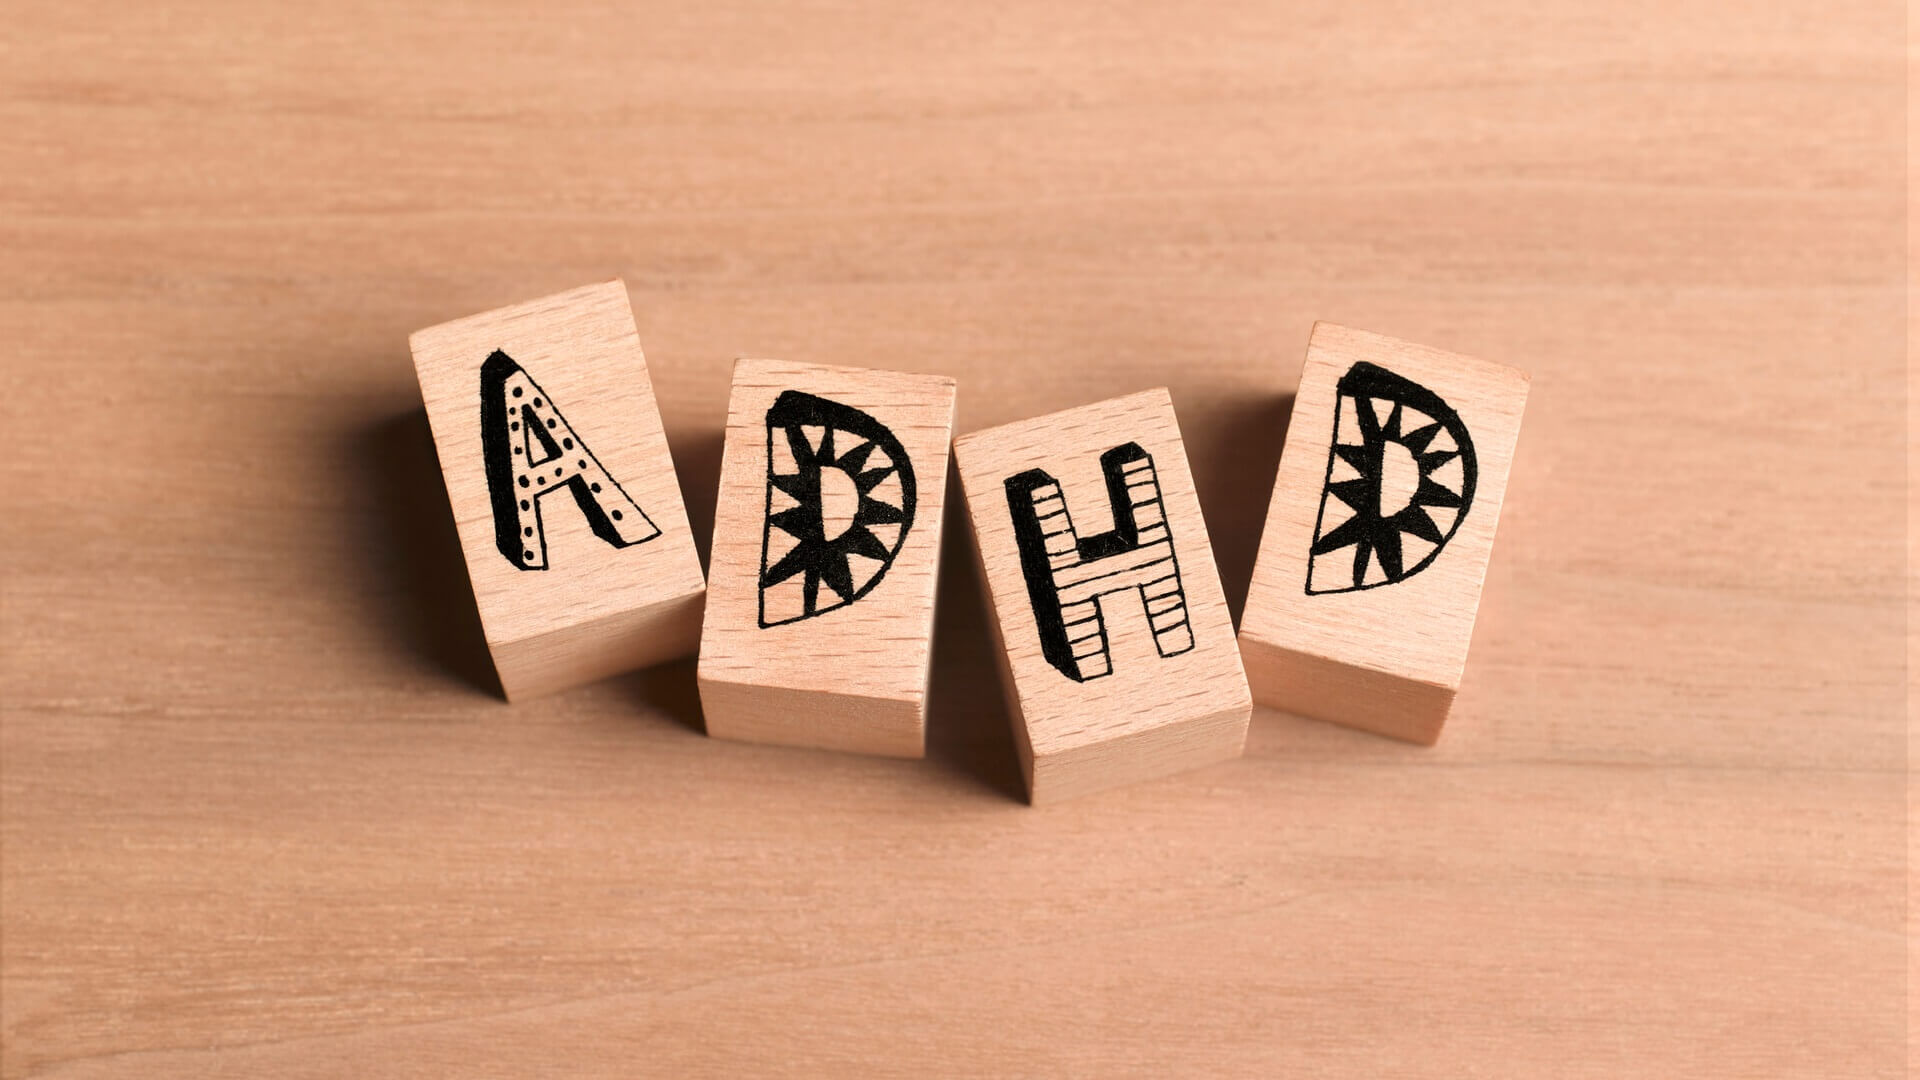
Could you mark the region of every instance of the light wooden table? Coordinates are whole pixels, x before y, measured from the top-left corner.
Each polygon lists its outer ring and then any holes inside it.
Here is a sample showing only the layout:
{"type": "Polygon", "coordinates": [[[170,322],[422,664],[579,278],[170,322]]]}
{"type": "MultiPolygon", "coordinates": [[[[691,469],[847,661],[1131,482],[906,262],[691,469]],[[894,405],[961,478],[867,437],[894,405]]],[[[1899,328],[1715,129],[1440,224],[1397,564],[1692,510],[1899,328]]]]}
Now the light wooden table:
{"type": "Polygon", "coordinates": [[[14,9],[0,38],[0,430],[4,430],[0,1005],[5,1077],[836,1076],[1866,1077],[1899,1075],[1905,1062],[1905,531],[1903,11],[1885,3],[1167,4],[804,5],[550,3],[538,17],[496,5],[232,3],[196,7],[80,2],[14,9]],[[1529,368],[1535,382],[1464,690],[1444,742],[1430,751],[1260,711],[1243,761],[1046,809],[1024,807],[964,547],[944,567],[931,760],[912,763],[717,743],[700,736],[688,663],[512,708],[492,698],[405,347],[413,328],[617,274],[628,279],[697,530],[710,523],[729,361],[740,354],[955,374],[962,431],[1162,383],[1173,388],[1231,602],[1241,602],[1310,321],[1323,317],[1529,368]]]}

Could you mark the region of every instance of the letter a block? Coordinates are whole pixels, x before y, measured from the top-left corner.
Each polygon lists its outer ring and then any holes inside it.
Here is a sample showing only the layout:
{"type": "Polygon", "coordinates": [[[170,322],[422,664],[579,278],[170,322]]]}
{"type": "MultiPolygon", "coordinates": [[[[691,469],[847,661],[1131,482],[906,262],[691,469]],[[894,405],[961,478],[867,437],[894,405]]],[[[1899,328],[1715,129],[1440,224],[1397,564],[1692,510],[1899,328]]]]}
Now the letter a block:
{"type": "Polygon", "coordinates": [[[1242,622],[1240,645],[1256,700],[1265,705],[1429,745],[1437,740],[1460,683],[1528,389],[1528,376],[1518,370],[1322,322],[1313,329],[1242,622]]]}
{"type": "Polygon", "coordinates": [[[624,284],[616,280],[431,327],[411,335],[414,362],[483,628],[504,692],[511,700],[549,692],[695,651],[705,587],[624,284]]]}
{"type": "Polygon", "coordinates": [[[1034,803],[1048,802],[1237,757],[1243,748],[1252,703],[1169,393],[1158,389],[966,435],[954,444],[1029,795],[1034,803]]]}
{"type": "Polygon", "coordinates": [[[710,593],[700,648],[698,683],[708,733],[714,737],[907,757],[924,755],[926,703],[947,468],[956,390],[950,377],[741,359],[735,366],[710,567],[710,593]]]}

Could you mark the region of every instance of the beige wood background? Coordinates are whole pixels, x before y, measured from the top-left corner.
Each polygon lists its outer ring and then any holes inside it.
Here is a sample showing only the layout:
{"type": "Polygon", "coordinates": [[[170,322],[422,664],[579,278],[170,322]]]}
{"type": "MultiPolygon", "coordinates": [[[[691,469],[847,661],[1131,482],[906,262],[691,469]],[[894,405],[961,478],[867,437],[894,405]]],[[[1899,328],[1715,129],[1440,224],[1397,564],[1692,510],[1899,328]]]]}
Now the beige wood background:
{"type": "Polygon", "coordinates": [[[1904,795],[1904,12],[1884,3],[1141,4],[747,5],[106,5],[17,6],[0,31],[0,272],[5,571],[0,656],[0,1072],[9,1077],[441,1076],[1898,1076],[1905,1057],[1904,795]],[[513,708],[493,698],[405,347],[414,328],[618,274],[628,280],[696,530],[710,521],[730,360],[741,354],[955,374],[961,431],[1165,382],[1173,387],[1230,601],[1241,602],[1309,325],[1322,317],[1528,368],[1534,387],[1464,688],[1444,741],[1432,751],[1258,711],[1245,760],[1046,809],[1024,807],[964,546],[945,561],[929,761],[912,763],[719,743],[699,736],[690,662],[513,708]]]}

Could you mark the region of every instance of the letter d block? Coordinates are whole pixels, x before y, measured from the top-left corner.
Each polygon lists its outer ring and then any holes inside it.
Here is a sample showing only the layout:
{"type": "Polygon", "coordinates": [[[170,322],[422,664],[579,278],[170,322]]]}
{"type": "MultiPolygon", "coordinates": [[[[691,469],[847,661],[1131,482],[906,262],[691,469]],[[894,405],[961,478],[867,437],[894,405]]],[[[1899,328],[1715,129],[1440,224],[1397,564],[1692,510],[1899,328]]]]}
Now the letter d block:
{"type": "Polygon", "coordinates": [[[1321,322],[1313,330],[1242,621],[1240,645],[1256,701],[1281,709],[1426,744],[1437,741],[1462,675],[1528,389],[1528,375],[1514,369],[1321,322]]]}
{"type": "Polygon", "coordinates": [[[1252,703],[1170,397],[1163,388],[966,435],[954,444],[1029,795],[1034,803],[1048,802],[1237,757],[1243,748],[1252,703]]]}
{"type": "Polygon", "coordinates": [[[710,593],[701,642],[698,681],[707,730],[714,737],[907,757],[924,755],[926,702],[955,382],[947,377],[741,359],[735,366],[711,560],[710,593]]]}
{"type": "Polygon", "coordinates": [[[411,335],[412,354],[483,628],[504,691],[511,700],[553,691],[695,651],[705,585],[623,282],[615,280],[435,326],[411,335]]]}

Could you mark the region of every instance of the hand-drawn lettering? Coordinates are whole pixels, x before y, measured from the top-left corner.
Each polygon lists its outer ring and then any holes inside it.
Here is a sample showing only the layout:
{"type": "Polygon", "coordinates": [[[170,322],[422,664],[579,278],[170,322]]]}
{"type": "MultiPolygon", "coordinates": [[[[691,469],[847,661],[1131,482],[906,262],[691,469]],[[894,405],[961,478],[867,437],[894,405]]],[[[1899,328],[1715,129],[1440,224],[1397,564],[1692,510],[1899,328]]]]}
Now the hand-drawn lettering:
{"type": "Polygon", "coordinates": [[[1172,657],[1193,649],[1194,642],[1177,560],[1152,457],[1135,442],[1109,450],[1100,457],[1115,526],[1110,532],[1078,538],[1059,482],[1044,470],[1030,470],[1006,479],[1005,488],[1023,569],[1046,660],[1068,677],[1081,683],[1111,673],[1111,661],[1103,598],[1122,593],[1136,596],[1145,608],[1159,656],[1172,657]]]}
{"type": "Polygon", "coordinates": [[[658,537],[660,531],[607,472],[553,402],[515,360],[498,349],[482,364],[480,384],[482,446],[499,551],[521,570],[543,570],[548,567],[546,539],[542,521],[543,499],[560,490],[569,492],[596,536],[619,549],[658,537]]]}
{"type": "Polygon", "coordinates": [[[767,499],[759,589],[759,625],[763,628],[797,622],[852,604],[877,586],[894,562],[912,526],[916,508],[915,473],[903,447],[890,430],[867,413],[835,401],[791,390],[783,392],[767,412],[767,499]]]}
{"type": "Polygon", "coordinates": [[[1477,464],[1470,436],[1457,414],[1436,394],[1375,364],[1355,363],[1338,382],[1332,446],[1310,554],[1306,592],[1311,595],[1362,590],[1401,582],[1431,564],[1470,511],[1477,479],[1477,464]]]}

